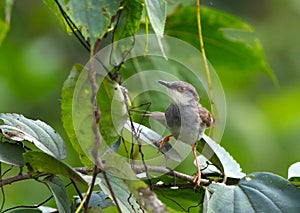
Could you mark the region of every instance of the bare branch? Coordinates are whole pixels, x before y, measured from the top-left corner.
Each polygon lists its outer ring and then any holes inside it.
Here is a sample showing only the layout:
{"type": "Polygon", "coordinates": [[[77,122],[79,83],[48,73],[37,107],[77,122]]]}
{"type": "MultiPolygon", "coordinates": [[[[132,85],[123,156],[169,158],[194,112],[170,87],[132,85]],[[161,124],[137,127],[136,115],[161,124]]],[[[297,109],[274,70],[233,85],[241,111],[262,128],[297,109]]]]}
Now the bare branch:
{"type": "MultiPolygon", "coordinates": [[[[161,173],[163,174],[167,174],[174,177],[191,182],[193,182],[194,178],[194,176],[192,176],[176,171],[173,170],[165,167],[157,166],[147,166],[147,170],[153,172],[161,173]]],[[[140,173],[145,172],[145,169],[143,165],[134,165],[133,168],[136,173],[140,173]]],[[[209,180],[205,179],[201,179],[201,183],[205,184],[209,184],[210,182],[209,180]]]]}
{"type": "MultiPolygon", "coordinates": [[[[147,166],[147,171],[155,172],[157,173],[170,175],[170,176],[178,178],[182,180],[187,180],[185,181],[193,182],[194,178],[194,176],[188,175],[187,174],[172,170],[172,169],[160,166],[147,166]]],[[[145,166],[143,165],[132,165],[132,167],[136,174],[137,173],[141,173],[145,172],[145,166]]],[[[84,167],[82,168],[75,168],[75,170],[83,174],[88,174],[88,173],[90,170],[84,167]]],[[[201,183],[205,184],[209,184],[210,182],[210,180],[205,179],[201,179],[201,183]]]]}
{"type": "Polygon", "coordinates": [[[5,185],[11,184],[18,181],[29,179],[30,179],[33,177],[29,174],[19,174],[15,176],[14,176],[4,179],[0,180],[0,187],[4,186],[5,185]]]}

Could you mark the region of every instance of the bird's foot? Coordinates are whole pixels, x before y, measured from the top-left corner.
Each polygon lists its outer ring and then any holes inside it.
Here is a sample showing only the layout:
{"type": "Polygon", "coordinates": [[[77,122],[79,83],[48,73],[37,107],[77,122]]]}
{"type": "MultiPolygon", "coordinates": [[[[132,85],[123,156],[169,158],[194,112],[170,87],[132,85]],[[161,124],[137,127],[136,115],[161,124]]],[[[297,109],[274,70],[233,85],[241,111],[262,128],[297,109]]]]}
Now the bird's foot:
{"type": "Polygon", "coordinates": [[[198,172],[195,177],[194,176],[193,183],[197,184],[194,186],[194,190],[196,190],[197,187],[200,186],[201,182],[201,173],[198,172]]]}
{"type": "Polygon", "coordinates": [[[194,188],[195,191],[198,185],[199,186],[200,186],[201,180],[201,171],[200,169],[198,160],[196,151],[197,143],[195,143],[192,148],[194,156],[194,157],[196,164],[197,169],[197,173],[193,180],[194,184],[195,182],[196,184],[194,188]]]}
{"type": "Polygon", "coordinates": [[[169,136],[165,136],[162,140],[159,141],[159,150],[161,150],[170,139],[171,136],[172,138],[172,135],[167,135],[169,136]]]}

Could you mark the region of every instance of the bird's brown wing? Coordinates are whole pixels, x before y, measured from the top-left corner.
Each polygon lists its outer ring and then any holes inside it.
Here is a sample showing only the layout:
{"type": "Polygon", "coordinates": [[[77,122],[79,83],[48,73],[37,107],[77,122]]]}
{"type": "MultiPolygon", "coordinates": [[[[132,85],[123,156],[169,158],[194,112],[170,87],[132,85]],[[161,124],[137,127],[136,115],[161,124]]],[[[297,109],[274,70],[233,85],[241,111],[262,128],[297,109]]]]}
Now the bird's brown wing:
{"type": "Polygon", "coordinates": [[[213,119],[211,113],[205,108],[199,104],[199,111],[200,117],[203,123],[205,123],[206,127],[207,128],[211,127],[211,126],[213,123],[213,119]]]}

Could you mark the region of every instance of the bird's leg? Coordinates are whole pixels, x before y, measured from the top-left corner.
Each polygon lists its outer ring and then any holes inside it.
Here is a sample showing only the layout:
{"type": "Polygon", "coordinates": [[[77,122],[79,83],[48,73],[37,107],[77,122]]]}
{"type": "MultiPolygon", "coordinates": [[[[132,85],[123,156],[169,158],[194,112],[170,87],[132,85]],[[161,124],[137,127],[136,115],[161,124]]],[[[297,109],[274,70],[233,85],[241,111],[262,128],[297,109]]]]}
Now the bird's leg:
{"type": "Polygon", "coordinates": [[[196,164],[197,170],[198,170],[196,175],[193,181],[193,182],[197,184],[195,185],[194,190],[196,190],[197,186],[200,186],[201,180],[201,173],[197,157],[196,149],[197,145],[197,143],[195,143],[192,148],[196,164]]]}
{"type": "Polygon", "coordinates": [[[170,139],[171,136],[172,138],[172,134],[167,136],[166,136],[161,140],[159,142],[159,149],[161,150],[170,139]]]}

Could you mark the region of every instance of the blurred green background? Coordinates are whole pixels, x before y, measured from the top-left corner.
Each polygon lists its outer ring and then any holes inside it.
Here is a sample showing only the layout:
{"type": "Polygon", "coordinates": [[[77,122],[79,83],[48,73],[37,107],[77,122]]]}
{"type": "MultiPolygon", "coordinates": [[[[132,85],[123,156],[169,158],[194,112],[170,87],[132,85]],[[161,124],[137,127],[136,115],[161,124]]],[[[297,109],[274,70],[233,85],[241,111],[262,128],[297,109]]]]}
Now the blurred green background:
{"type": "MultiPolygon", "coordinates": [[[[245,173],[257,171],[268,171],[286,177],[289,165],[299,160],[300,116],[300,47],[299,43],[300,33],[299,23],[300,15],[300,0],[274,0],[252,1],[216,0],[206,1],[202,0],[202,4],[223,10],[240,17],[253,26],[264,47],[267,59],[279,81],[279,87],[275,86],[269,77],[263,73],[248,73],[243,75],[232,72],[226,73],[226,78],[236,79],[236,84],[223,82],[227,103],[227,123],[222,144],[240,164],[245,173]]],[[[69,155],[66,161],[74,166],[80,166],[80,163],[65,135],[60,118],[60,92],[62,85],[74,63],[86,64],[89,54],[74,37],[67,35],[55,16],[41,1],[31,0],[16,1],[13,9],[11,27],[10,31],[0,47],[0,112],[13,112],[22,114],[30,118],[43,120],[56,129],[66,140],[68,147],[69,155]]],[[[29,189],[25,182],[5,187],[7,206],[21,204],[27,204],[39,202],[26,195],[35,191],[44,200],[43,195],[50,194],[46,188],[41,189],[39,185],[35,184],[29,189]]]]}

